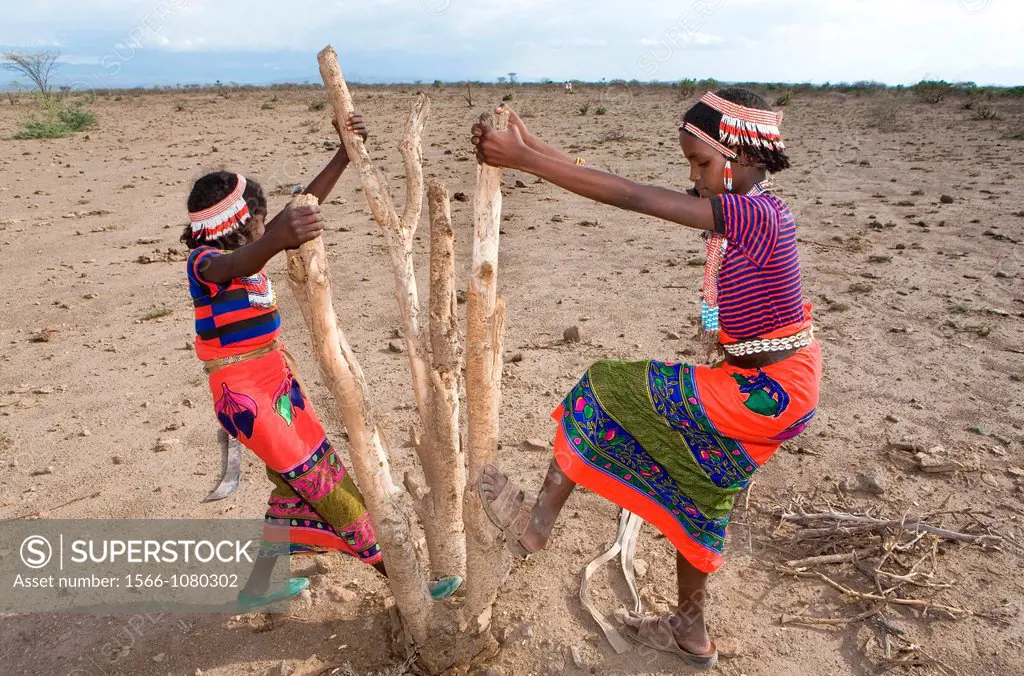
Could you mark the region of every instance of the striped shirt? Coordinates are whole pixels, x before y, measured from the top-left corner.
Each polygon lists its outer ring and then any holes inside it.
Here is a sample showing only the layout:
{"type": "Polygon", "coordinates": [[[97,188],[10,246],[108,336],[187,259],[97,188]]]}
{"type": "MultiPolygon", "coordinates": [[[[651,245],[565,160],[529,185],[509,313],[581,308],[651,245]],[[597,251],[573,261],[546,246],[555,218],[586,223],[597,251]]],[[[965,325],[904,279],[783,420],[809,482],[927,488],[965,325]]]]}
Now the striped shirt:
{"type": "Polygon", "coordinates": [[[202,261],[226,254],[214,247],[200,246],[190,253],[187,263],[187,273],[191,297],[194,305],[196,338],[195,343],[197,358],[206,361],[241,354],[266,346],[280,334],[280,319],[276,306],[276,295],[269,279],[262,271],[250,277],[232,279],[229,284],[218,284],[201,279],[199,268],[202,261]]]}
{"type": "Polygon", "coordinates": [[[768,193],[753,195],[722,194],[712,200],[716,231],[725,236],[728,243],[719,274],[718,299],[721,328],[736,340],[748,340],[804,320],[804,313],[800,266],[796,242],[795,219],[789,207],[779,198],[768,193]]]}

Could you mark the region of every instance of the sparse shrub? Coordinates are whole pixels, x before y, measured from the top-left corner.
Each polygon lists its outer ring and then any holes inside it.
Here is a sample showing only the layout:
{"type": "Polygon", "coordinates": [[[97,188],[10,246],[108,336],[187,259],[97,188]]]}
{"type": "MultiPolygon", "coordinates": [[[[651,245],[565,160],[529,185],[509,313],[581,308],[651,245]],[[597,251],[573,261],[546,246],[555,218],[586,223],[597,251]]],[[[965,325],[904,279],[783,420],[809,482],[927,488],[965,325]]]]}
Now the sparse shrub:
{"type": "Polygon", "coordinates": [[[524,106],[518,113],[521,118],[532,118],[536,117],[536,112],[531,108],[524,106]]]}
{"type": "Polygon", "coordinates": [[[80,105],[67,106],[49,98],[43,102],[44,115],[42,119],[33,118],[22,123],[22,130],[13,136],[17,139],[41,139],[66,137],[83,130],[93,127],[96,123],[95,115],[80,105]]]}
{"type": "Polygon", "coordinates": [[[976,121],[993,121],[1002,119],[998,112],[987,106],[978,106],[975,110],[970,119],[976,121]]]}
{"type": "Polygon", "coordinates": [[[944,81],[921,81],[912,87],[913,92],[918,99],[929,104],[938,104],[953,93],[953,86],[944,81]]]}
{"type": "Polygon", "coordinates": [[[1007,140],[1013,140],[1024,141],[1024,126],[1009,130],[1008,130],[1004,136],[1007,140]]]}
{"type": "Polygon", "coordinates": [[[511,101],[512,101],[514,97],[512,93],[507,93],[502,97],[502,101],[506,102],[511,101]]]}
{"type": "Polygon", "coordinates": [[[182,103],[177,103],[174,108],[176,112],[183,112],[187,110],[186,104],[182,103]]]}
{"type": "Polygon", "coordinates": [[[904,124],[903,113],[901,107],[896,100],[889,99],[873,107],[868,114],[867,126],[882,132],[889,133],[900,131],[904,128],[904,124]]]}
{"type": "Polygon", "coordinates": [[[600,140],[603,142],[620,142],[630,140],[622,128],[618,128],[607,130],[601,135],[600,140]]]}
{"type": "Polygon", "coordinates": [[[607,113],[607,109],[603,106],[600,106],[595,109],[595,115],[604,115],[607,113]]]}
{"type": "Polygon", "coordinates": [[[578,109],[581,116],[586,116],[589,111],[590,107],[590,103],[586,103],[582,105],[581,105],[578,109]]]}
{"type": "Polygon", "coordinates": [[[271,110],[275,108],[274,104],[268,101],[269,102],[264,102],[261,107],[262,110],[271,110]]]}
{"type": "Polygon", "coordinates": [[[680,99],[687,99],[695,95],[697,91],[698,83],[695,79],[685,79],[679,82],[678,88],[680,99]]]}
{"type": "Polygon", "coordinates": [[[147,321],[156,319],[171,315],[173,310],[164,306],[158,306],[160,307],[155,307],[150,310],[141,317],[142,321],[147,321]]]}
{"type": "Polygon", "coordinates": [[[328,102],[326,98],[319,98],[312,101],[308,104],[308,109],[311,111],[321,111],[325,109],[328,102]]]}
{"type": "Polygon", "coordinates": [[[792,98],[792,91],[786,91],[776,98],[775,103],[775,107],[782,107],[787,106],[790,102],[792,98]]]}

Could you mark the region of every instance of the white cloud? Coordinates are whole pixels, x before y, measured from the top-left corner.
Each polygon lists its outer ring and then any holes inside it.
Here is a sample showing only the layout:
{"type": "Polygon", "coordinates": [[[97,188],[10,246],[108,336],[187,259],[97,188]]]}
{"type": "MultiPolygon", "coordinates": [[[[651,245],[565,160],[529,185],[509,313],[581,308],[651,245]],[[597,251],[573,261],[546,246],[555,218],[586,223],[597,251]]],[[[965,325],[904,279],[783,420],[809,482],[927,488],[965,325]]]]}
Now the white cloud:
{"type": "MultiPolygon", "coordinates": [[[[1024,53],[1019,34],[1024,21],[1024,2],[1009,0],[855,0],[840,2],[805,0],[646,0],[631,11],[618,0],[375,0],[371,2],[306,0],[40,0],[6,6],[0,32],[0,45],[33,47],[57,43],[82,64],[99,62],[115,53],[134,78],[147,77],[128,68],[142,68],[149,61],[134,58],[134,52],[165,52],[169,63],[183,54],[260,52],[251,69],[276,67],[280,54],[308,54],[309,72],[315,74],[314,52],[332,42],[344,60],[361,57],[362,69],[382,78],[420,72],[419,78],[480,78],[519,70],[523,78],[585,79],[714,77],[721,80],[847,81],[868,79],[910,83],[927,76],[951,80],[1024,82],[1024,53]]],[[[233,77],[211,71],[209,79],[233,77]]]]}

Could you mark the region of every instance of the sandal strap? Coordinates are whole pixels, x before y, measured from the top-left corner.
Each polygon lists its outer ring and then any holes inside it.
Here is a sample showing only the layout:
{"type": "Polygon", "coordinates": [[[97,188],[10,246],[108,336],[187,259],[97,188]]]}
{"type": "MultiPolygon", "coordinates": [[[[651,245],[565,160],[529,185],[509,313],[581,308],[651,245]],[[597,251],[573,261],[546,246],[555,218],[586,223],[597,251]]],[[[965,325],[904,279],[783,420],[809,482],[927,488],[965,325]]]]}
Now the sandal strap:
{"type": "Polygon", "coordinates": [[[523,499],[519,508],[512,517],[505,528],[505,532],[515,540],[519,540],[527,530],[532,520],[532,512],[536,502],[536,497],[523,493],[523,499]]]}
{"type": "Polygon", "coordinates": [[[507,478],[506,482],[499,494],[491,501],[491,509],[494,515],[499,517],[502,522],[500,526],[503,530],[507,530],[509,524],[516,518],[517,514],[513,511],[515,502],[521,492],[519,485],[510,478],[507,478]]]}

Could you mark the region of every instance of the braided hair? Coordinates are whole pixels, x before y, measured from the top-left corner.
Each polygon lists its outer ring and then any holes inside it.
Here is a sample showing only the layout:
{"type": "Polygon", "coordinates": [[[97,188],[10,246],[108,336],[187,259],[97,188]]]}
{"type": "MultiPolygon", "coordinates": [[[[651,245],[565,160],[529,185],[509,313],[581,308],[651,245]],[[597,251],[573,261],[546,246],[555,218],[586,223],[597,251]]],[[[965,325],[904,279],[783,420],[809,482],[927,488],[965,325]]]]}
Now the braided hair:
{"type": "MultiPolygon", "coordinates": [[[[237,187],[238,179],[237,174],[227,171],[218,171],[204,175],[195,182],[188,198],[187,207],[190,212],[197,212],[211,207],[227,197],[237,187]]],[[[245,243],[243,231],[238,230],[214,240],[209,240],[201,233],[194,233],[190,224],[186,224],[180,240],[191,250],[203,245],[208,245],[223,249],[234,249],[245,243]]],[[[247,178],[243,196],[248,206],[250,217],[267,214],[267,199],[263,190],[259,183],[247,178]]]]}
{"type": "MultiPolygon", "coordinates": [[[[777,173],[790,167],[790,161],[785,151],[765,146],[744,144],[733,148],[738,153],[758,166],[763,166],[769,173],[777,173]]],[[[722,113],[699,101],[686,112],[683,122],[693,124],[714,139],[718,139],[722,113]]],[[[762,97],[747,89],[733,87],[718,90],[715,94],[721,98],[744,107],[770,111],[768,104],[762,97]]]]}

